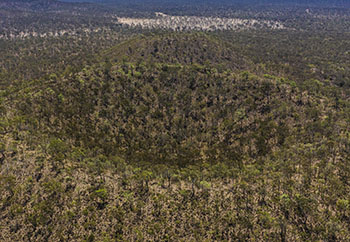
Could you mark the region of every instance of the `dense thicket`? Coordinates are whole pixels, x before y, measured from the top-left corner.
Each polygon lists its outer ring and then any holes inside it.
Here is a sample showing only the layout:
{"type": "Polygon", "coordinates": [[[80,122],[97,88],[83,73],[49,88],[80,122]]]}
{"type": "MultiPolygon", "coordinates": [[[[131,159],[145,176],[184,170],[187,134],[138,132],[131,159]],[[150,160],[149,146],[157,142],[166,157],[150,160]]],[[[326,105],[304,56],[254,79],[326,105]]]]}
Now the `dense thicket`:
{"type": "MultiPolygon", "coordinates": [[[[257,158],[284,147],[286,139],[293,137],[293,143],[315,143],[330,138],[337,120],[347,118],[345,113],[338,112],[335,108],[337,104],[336,98],[341,92],[316,80],[310,80],[299,87],[296,83],[285,79],[267,75],[259,77],[246,72],[236,74],[230,70],[222,68],[219,70],[209,65],[205,66],[198,64],[180,64],[203,58],[209,63],[226,63],[219,58],[228,50],[217,48],[214,56],[205,56],[206,52],[200,49],[187,48],[199,54],[188,54],[186,48],[178,49],[176,45],[167,45],[170,51],[166,51],[165,43],[171,43],[174,38],[164,37],[159,39],[162,43],[156,45],[157,40],[145,41],[144,46],[150,46],[151,52],[145,54],[131,45],[127,49],[124,44],[109,52],[107,56],[112,56],[114,51],[119,55],[119,48],[145,55],[146,61],[149,55],[152,61],[133,63],[126,60],[116,64],[108,62],[84,68],[81,72],[66,75],[61,78],[52,75],[44,87],[41,82],[31,84],[32,93],[22,100],[17,105],[24,115],[33,116],[35,128],[57,136],[62,139],[70,139],[77,144],[83,143],[91,149],[101,149],[102,154],[124,154],[129,160],[179,164],[194,163],[201,160],[211,162],[228,160],[233,164],[242,162],[242,159],[257,158]],[[153,58],[160,59],[161,63],[154,62],[153,58]]],[[[342,132],[346,127],[346,123],[337,128],[342,132]]],[[[190,46],[189,42],[182,41],[183,46],[190,46]]],[[[212,42],[206,39],[209,49],[212,42]]],[[[187,35],[180,35],[185,41],[187,35]]],[[[198,41],[206,36],[198,36],[198,41]]],[[[139,40],[137,46],[142,46],[139,40]]],[[[206,48],[204,43],[201,47],[206,48]]]]}

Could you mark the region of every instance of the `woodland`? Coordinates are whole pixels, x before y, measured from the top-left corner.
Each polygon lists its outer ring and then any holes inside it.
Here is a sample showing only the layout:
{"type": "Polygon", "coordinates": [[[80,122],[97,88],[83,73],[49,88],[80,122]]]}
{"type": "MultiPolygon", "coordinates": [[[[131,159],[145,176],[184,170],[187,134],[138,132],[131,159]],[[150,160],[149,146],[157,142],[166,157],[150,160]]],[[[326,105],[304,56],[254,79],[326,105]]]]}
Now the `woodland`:
{"type": "Polygon", "coordinates": [[[350,241],[350,7],[325,1],[320,4],[313,2],[308,5],[267,3],[262,0],[260,5],[175,3],[161,4],[156,2],[124,4],[118,2],[76,3],[47,0],[0,0],[0,241],[283,241],[350,241]],[[232,18],[280,22],[285,28],[275,29],[265,26],[243,29],[177,30],[124,25],[115,20],[119,18],[157,18],[157,12],[175,16],[196,16],[204,18],[232,18]]]}

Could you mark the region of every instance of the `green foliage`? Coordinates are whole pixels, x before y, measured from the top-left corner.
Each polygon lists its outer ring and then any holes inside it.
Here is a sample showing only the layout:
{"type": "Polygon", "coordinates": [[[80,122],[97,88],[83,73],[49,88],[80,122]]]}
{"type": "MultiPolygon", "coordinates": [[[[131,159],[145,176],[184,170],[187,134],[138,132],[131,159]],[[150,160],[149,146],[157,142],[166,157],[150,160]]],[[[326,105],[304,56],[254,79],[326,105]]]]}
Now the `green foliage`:
{"type": "Polygon", "coordinates": [[[206,181],[201,181],[200,184],[204,189],[210,189],[211,187],[211,183],[210,183],[206,181]]]}
{"type": "Polygon", "coordinates": [[[101,199],[101,200],[105,200],[106,199],[108,194],[106,189],[102,188],[104,189],[100,189],[95,191],[95,195],[101,199]]]}
{"type": "Polygon", "coordinates": [[[67,152],[68,152],[68,147],[66,143],[60,139],[58,138],[54,138],[52,139],[51,139],[49,144],[48,147],[48,151],[51,156],[58,161],[62,161],[65,157],[67,152]]]}

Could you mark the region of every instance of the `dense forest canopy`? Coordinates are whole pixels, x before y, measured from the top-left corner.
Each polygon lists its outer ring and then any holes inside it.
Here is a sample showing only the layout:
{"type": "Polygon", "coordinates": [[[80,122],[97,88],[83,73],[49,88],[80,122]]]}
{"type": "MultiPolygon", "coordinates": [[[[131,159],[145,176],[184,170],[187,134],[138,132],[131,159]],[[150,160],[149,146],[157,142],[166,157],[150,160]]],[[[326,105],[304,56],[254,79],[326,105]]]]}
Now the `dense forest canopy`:
{"type": "Polygon", "coordinates": [[[350,241],[350,14],[347,1],[215,1],[98,1],[0,0],[0,241],[350,241]],[[236,28],[222,28],[229,18],[236,28]],[[212,21],[219,23],[208,28],[212,21]]]}

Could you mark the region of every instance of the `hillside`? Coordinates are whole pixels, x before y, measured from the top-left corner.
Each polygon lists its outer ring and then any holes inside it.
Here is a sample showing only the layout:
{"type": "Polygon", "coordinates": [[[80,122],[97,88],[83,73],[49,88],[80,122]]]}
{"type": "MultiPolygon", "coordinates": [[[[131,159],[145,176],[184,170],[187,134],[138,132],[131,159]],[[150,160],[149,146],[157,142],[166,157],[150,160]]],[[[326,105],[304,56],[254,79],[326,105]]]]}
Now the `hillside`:
{"type": "Polygon", "coordinates": [[[348,98],[340,88],[314,79],[296,81],[266,73],[256,72],[248,58],[236,53],[229,43],[209,34],[164,33],[136,37],[102,52],[97,59],[97,63],[88,65],[77,71],[68,71],[29,81],[14,81],[0,92],[0,168],[0,240],[7,241],[82,241],[226,241],[231,240],[268,241],[349,241],[349,194],[349,136],[350,104],[348,98]]]}
{"type": "Polygon", "coordinates": [[[24,100],[19,99],[16,108],[24,115],[39,121],[39,130],[62,139],[66,139],[75,144],[83,144],[90,149],[99,149],[105,155],[125,155],[128,160],[142,161],[156,163],[185,164],[204,159],[204,162],[219,160],[241,163],[243,159],[253,159],[284,148],[286,138],[293,135],[295,143],[304,142],[308,143],[319,142],[330,135],[327,130],[319,129],[319,137],[315,137],[314,130],[321,122],[331,122],[325,117],[338,115],[333,108],[337,104],[334,96],[326,93],[333,89],[315,80],[311,80],[298,87],[297,83],[289,80],[268,75],[258,76],[248,72],[241,72],[243,60],[234,59],[234,55],[230,49],[202,34],[196,35],[179,34],[162,37],[144,37],[121,44],[103,54],[104,62],[91,66],[87,66],[80,72],[67,74],[61,77],[52,74],[46,82],[31,83],[25,91],[29,92],[24,100]],[[188,157],[178,156],[183,152],[188,152],[188,157]],[[208,53],[201,48],[208,48],[208,53]]]}

